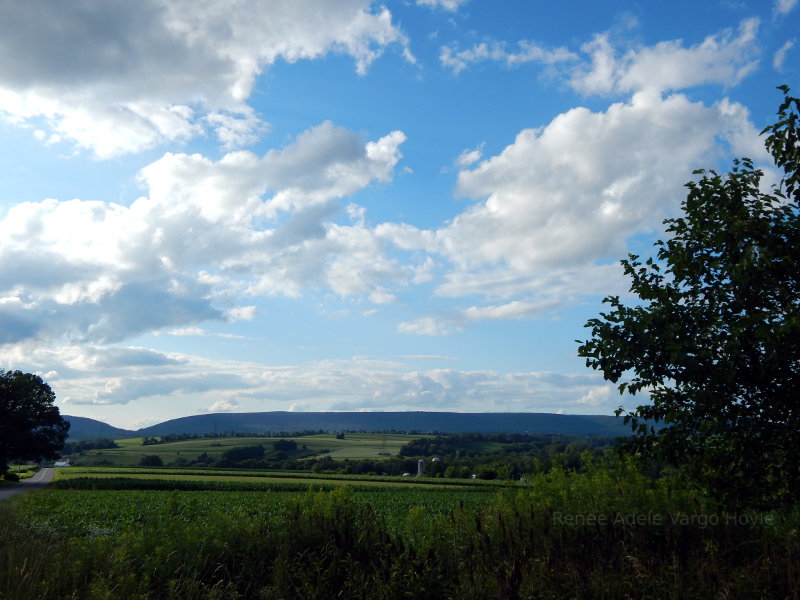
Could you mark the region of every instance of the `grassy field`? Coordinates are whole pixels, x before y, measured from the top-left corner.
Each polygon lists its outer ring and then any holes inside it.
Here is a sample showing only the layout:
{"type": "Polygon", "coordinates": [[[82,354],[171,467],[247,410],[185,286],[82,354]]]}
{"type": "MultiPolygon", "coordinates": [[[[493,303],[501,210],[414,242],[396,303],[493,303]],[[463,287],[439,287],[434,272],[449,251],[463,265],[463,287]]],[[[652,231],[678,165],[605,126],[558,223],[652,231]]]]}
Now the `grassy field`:
{"type": "Polygon", "coordinates": [[[402,445],[422,436],[416,435],[386,434],[346,434],[344,439],[337,439],[333,433],[284,438],[201,438],[146,446],[142,445],[142,438],[135,438],[116,440],[120,448],[90,450],[80,457],[74,457],[73,463],[78,465],[107,464],[118,466],[136,466],[144,455],[159,455],[165,464],[170,464],[181,458],[191,461],[201,454],[206,453],[213,459],[219,459],[224,451],[237,447],[263,444],[267,449],[278,439],[294,440],[300,448],[304,447],[319,456],[329,456],[336,460],[368,458],[378,459],[396,455],[402,445]]]}
{"type": "MultiPolygon", "coordinates": [[[[38,465],[32,464],[27,464],[19,465],[15,464],[10,467],[9,472],[18,476],[22,481],[31,477],[38,471],[38,465]]],[[[0,487],[11,485],[13,485],[14,482],[4,480],[0,475],[0,487]]]]}
{"type": "MultiPolygon", "coordinates": [[[[57,469],[54,479],[59,484],[76,480],[97,480],[120,479],[182,482],[234,482],[247,483],[267,489],[272,484],[296,484],[310,488],[335,485],[390,488],[434,488],[439,489],[458,488],[470,490],[479,488],[496,492],[504,489],[521,487],[519,482],[497,480],[489,481],[465,479],[454,479],[446,480],[430,478],[375,476],[358,476],[334,474],[317,474],[309,472],[263,471],[233,471],[214,469],[151,469],[116,467],[71,467],[57,469]]],[[[103,485],[103,481],[97,481],[98,486],[103,485]]]]}

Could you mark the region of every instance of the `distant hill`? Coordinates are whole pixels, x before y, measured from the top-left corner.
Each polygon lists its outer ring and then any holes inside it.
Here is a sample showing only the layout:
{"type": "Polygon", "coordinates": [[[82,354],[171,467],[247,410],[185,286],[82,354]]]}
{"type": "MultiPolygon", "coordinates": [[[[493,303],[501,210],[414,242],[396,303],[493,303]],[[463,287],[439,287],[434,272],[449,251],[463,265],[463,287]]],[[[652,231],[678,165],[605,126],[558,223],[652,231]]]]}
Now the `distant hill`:
{"type": "Polygon", "coordinates": [[[630,427],[624,426],[620,418],[602,415],[570,415],[546,413],[465,413],[443,412],[259,412],[255,413],[223,413],[198,415],[174,419],[134,431],[117,428],[95,419],[64,415],[64,419],[70,422],[69,441],[92,440],[102,438],[158,437],[169,434],[195,434],[237,432],[267,433],[304,431],[311,430],[380,432],[385,431],[410,432],[474,433],[530,433],[620,436],[630,435],[630,427]]]}
{"type": "Polygon", "coordinates": [[[101,438],[117,439],[138,436],[136,432],[114,427],[101,421],[89,418],[65,415],[61,416],[70,423],[69,437],[68,441],[73,442],[80,441],[93,440],[101,438]]]}
{"type": "Polygon", "coordinates": [[[156,437],[168,434],[194,434],[236,432],[266,433],[270,432],[315,430],[380,432],[384,431],[415,432],[538,433],[617,436],[630,436],[630,428],[622,424],[622,419],[613,416],[595,415],[571,415],[544,413],[464,413],[442,412],[261,412],[257,413],[224,413],[199,415],[175,419],[138,430],[135,435],[156,437]]]}

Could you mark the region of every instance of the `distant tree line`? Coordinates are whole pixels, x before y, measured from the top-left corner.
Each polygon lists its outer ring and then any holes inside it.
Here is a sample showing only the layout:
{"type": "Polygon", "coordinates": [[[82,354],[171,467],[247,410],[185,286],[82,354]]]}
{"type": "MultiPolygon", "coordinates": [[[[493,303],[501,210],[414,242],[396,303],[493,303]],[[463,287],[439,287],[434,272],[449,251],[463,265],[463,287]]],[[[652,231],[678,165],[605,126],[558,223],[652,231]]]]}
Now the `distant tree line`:
{"type": "Polygon", "coordinates": [[[520,479],[523,475],[549,471],[554,467],[580,471],[599,459],[616,445],[616,439],[608,437],[563,435],[491,434],[468,433],[414,439],[402,447],[398,457],[335,460],[323,451],[315,453],[294,440],[278,439],[271,443],[226,449],[218,459],[204,452],[193,459],[179,457],[171,464],[178,467],[199,466],[205,467],[303,471],[327,473],[400,476],[404,474],[416,475],[420,458],[425,460],[424,475],[431,477],[495,479],[520,479]]]}
{"type": "Polygon", "coordinates": [[[85,441],[69,442],[65,443],[61,453],[62,455],[79,454],[90,450],[118,448],[119,446],[114,440],[106,438],[99,438],[91,441],[85,441]]]}
{"type": "Polygon", "coordinates": [[[572,445],[588,448],[607,447],[614,444],[614,439],[604,436],[581,436],[561,434],[531,434],[509,433],[490,434],[470,433],[458,433],[460,434],[440,435],[416,439],[402,446],[399,451],[399,455],[405,457],[443,456],[447,455],[466,456],[475,456],[489,454],[528,454],[551,455],[566,451],[572,445]]]}
{"type": "Polygon", "coordinates": [[[429,477],[495,479],[521,479],[524,475],[550,471],[553,467],[581,472],[611,451],[617,444],[616,438],[595,436],[529,434],[490,434],[464,433],[415,439],[401,447],[398,457],[386,459],[348,459],[338,462],[327,456],[310,461],[311,470],[316,472],[376,475],[417,475],[419,458],[425,460],[423,475],[429,477]]]}
{"type": "Polygon", "coordinates": [[[323,430],[303,430],[301,431],[263,432],[239,432],[233,431],[197,433],[189,433],[167,434],[157,437],[145,437],[141,440],[143,446],[155,445],[169,443],[185,441],[195,439],[238,438],[259,438],[268,437],[272,438],[299,437],[322,434],[327,432],[323,430]]]}
{"type": "Polygon", "coordinates": [[[196,434],[183,433],[181,434],[169,434],[159,437],[144,437],[141,444],[145,446],[184,441],[192,439],[201,439],[209,436],[203,436],[196,434]]]}
{"type": "Polygon", "coordinates": [[[181,457],[172,462],[173,466],[199,466],[221,468],[237,468],[283,470],[308,470],[310,466],[307,459],[315,454],[304,445],[299,446],[295,440],[277,439],[265,448],[265,444],[231,448],[224,451],[219,459],[215,459],[205,451],[192,460],[181,457]]]}

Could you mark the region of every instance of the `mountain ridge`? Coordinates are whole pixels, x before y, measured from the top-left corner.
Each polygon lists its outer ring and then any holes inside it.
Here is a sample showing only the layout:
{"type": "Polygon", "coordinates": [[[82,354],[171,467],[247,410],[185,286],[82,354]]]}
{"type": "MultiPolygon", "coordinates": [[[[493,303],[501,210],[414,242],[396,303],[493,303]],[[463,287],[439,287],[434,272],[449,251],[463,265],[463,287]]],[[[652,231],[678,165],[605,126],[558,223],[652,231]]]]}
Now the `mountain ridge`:
{"type": "Polygon", "coordinates": [[[314,430],[379,432],[384,431],[460,433],[530,433],[619,436],[630,435],[630,428],[623,423],[621,418],[605,415],[571,415],[552,413],[468,413],[421,411],[375,412],[303,412],[272,411],[266,412],[201,414],[173,419],[136,430],[120,429],[94,419],[62,415],[71,423],[70,440],[74,441],[109,437],[113,438],[136,437],[155,437],[171,434],[197,434],[234,432],[267,433],[306,431],[314,430]]]}
{"type": "Polygon", "coordinates": [[[61,416],[70,423],[70,427],[68,441],[72,442],[79,441],[84,441],[105,438],[116,439],[130,437],[136,437],[136,433],[133,431],[115,427],[104,422],[91,418],[66,415],[61,416]]]}

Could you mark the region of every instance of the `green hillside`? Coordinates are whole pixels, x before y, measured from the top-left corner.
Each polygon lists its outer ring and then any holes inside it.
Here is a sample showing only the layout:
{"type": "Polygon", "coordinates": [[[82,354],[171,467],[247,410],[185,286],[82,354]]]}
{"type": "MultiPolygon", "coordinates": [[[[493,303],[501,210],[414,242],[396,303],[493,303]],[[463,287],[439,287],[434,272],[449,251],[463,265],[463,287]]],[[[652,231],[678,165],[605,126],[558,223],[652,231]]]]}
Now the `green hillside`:
{"type": "MultiPolygon", "coordinates": [[[[201,438],[149,445],[143,445],[144,437],[117,439],[118,448],[91,450],[71,457],[73,464],[118,466],[138,466],[143,456],[159,456],[164,464],[174,464],[182,459],[189,463],[204,454],[211,460],[216,461],[223,457],[223,453],[234,448],[263,445],[268,451],[279,438],[273,437],[245,437],[201,438]]],[[[329,456],[335,460],[371,458],[378,459],[398,455],[400,447],[419,436],[392,434],[346,434],[343,439],[337,439],[336,434],[318,434],[313,435],[284,438],[295,442],[299,452],[308,453],[308,457],[318,457],[329,456]]]]}

